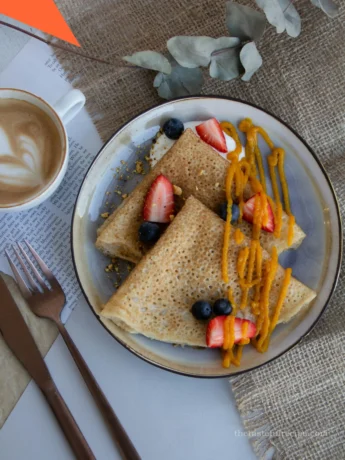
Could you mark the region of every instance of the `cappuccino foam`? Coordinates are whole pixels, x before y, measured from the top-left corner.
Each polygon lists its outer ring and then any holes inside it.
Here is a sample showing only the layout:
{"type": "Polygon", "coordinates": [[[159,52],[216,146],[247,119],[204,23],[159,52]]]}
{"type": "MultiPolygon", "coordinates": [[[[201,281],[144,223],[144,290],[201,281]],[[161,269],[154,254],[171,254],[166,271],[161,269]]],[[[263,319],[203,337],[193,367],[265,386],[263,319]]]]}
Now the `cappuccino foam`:
{"type": "Polygon", "coordinates": [[[15,99],[0,99],[0,207],[9,207],[27,202],[42,192],[54,179],[62,166],[64,152],[58,130],[51,118],[43,110],[28,102],[15,99]]]}

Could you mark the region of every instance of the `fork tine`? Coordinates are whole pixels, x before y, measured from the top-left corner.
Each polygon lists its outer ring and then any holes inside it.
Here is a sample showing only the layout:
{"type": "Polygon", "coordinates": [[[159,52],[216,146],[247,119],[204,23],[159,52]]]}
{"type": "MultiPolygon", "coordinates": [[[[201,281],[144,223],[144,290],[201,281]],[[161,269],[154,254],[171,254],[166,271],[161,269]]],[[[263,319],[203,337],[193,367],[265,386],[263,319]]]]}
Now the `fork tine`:
{"type": "Polygon", "coordinates": [[[19,273],[14,263],[11,258],[10,254],[6,249],[5,252],[6,256],[11,268],[18,285],[21,292],[25,298],[31,297],[32,294],[30,290],[27,286],[24,280],[20,274],[19,273]]]}
{"type": "Polygon", "coordinates": [[[47,284],[46,286],[45,282],[40,274],[26,253],[22,245],[18,242],[17,241],[18,247],[19,247],[21,252],[26,260],[29,266],[36,277],[36,279],[42,288],[43,290],[47,289],[47,284]]]}
{"type": "Polygon", "coordinates": [[[40,267],[42,271],[49,281],[50,280],[55,280],[55,278],[53,274],[35,250],[27,240],[24,240],[26,244],[30,250],[33,256],[37,263],[40,267]]]}
{"type": "Polygon", "coordinates": [[[39,291],[38,290],[37,286],[32,276],[26,267],[21,255],[19,253],[15,247],[16,246],[12,246],[13,249],[22,268],[29,282],[31,289],[35,292],[39,291]]]}

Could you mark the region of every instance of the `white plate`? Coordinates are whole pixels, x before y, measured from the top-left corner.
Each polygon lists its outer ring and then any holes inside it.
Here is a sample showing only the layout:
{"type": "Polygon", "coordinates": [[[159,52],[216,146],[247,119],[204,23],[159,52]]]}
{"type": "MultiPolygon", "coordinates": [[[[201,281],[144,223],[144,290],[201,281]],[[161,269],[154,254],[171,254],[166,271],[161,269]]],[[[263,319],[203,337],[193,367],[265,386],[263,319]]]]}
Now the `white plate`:
{"type": "MultiPolygon", "coordinates": [[[[144,112],[130,121],[114,134],[101,150],[89,170],[81,187],[74,211],[72,234],[72,250],[76,272],[82,289],[88,302],[97,316],[103,305],[115,290],[112,278],[103,270],[109,261],[95,249],[96,230],[103,221],[99,214],[105,211],[106,200],[117,204],[121,201],[118,196],[106,195],[106,191],[113,191],[118,182],[114,177],[115,169],[124,167],[120,160],[125,161],[133,168],[139,145],[147,154],[152,139],[164,121],[172,117],[178,118],[185,122],[192,120],[205,120],[211,117],[231,121],[236,126],[241,119],[248,117],[256,124],[266,129],[276,145],[284,148],[286,152],[286,174],[289,185],[292,210],[298,223],[308,236],[298,249],[285,252],[280,258],[280,264],[292,267],[294,276],[318,292],[317,298],[305,314],[292,320],[289,324],[278,326],[273,334],[270,346],[266,353],[260,354],[250,347],[244,352],[241,366],[223,370],[219,350],[198,350],[186,347],[182,348],[151,340],[139,335],[128,334],[106,319],[100,318],[104,326],[118,341],[135,354],[153,364],[172,371],[192,376],[207,377],[223,377],[252,369],[273,360],[291,348],[312,329],[322,314],[335,288],[339,273],[342,254],[341,221],[336,198],[330,182],[320,162],[305,142],[289,127],[274,116],[245,102],[215,97],[190,97],[167,102],[144,112]]],[[[263,154],[270,153],[263,142],[261,146],[263,154]]],[[[130,180],[125,193],[136,185],[130,180]]]]}

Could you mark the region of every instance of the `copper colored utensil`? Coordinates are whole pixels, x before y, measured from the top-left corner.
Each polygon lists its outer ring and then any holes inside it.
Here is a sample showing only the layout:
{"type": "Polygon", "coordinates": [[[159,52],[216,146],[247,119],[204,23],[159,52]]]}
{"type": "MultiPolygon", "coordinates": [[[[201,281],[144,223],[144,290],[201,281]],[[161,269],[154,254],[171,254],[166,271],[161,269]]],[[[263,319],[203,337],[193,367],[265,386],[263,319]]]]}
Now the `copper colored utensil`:
{"type": "Polygon", "coordinates": [[[8,251],[5,252],[20,289],[31,309],[37,316],[48,318],[55,322],[84,380],[88,387],[90,392],[97,403],[108,425],[114,439],[124,459],[131,460],[140,460],[140,457],[131,441],[83,358],[61,321],[60,316],[62,310],[65,304],[65,295],[58,281],[28,241],[25,242],[34,259],[50,285],[49,287],[30,258],[22,245],[18,243],[21,255],[15,246],[13,249],[29,283],[29,287],[26,283],[23,277],[17,269],[8,251]]]}
{"type": "Polygon", "coordinates": [[[53,411],[61,427],[75,454],[77,459],[82,460],[94,460],[95,458],[92,452],[72,415],[60,394],[38,349],[36,344],[6,284],[0,275],[0,330],[6,343],[34,380],[42,392],[53,411]]]}

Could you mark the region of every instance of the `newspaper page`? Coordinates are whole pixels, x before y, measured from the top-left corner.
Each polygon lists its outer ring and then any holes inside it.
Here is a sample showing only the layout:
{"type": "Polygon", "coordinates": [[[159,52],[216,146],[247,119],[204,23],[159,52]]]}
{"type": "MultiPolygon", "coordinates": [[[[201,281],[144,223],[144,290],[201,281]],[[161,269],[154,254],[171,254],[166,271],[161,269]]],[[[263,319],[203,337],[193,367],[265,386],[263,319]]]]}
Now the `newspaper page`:
{"type": "MultiPolygon", "coordinates": [[[[11,246],[17,242],[27,238],[57,277],[63,288],[68,301],[61,317],[64,323],[82,295],[73,268],[70,245],[71,222],[74,205],[81,184],[87,170],[102,144],[98,134],[85,108],[67,126],[70,155],[68,169],[62,184],[52,197],[37,207],[26,211],[0,214],[0,270],[11,275],[11,271],[4,255],[5,248],[11,251],[11,246]]],[[[0,75],[0,87],[20,88],[34,93],[43,98],[53,105],[57,100],[71,89],[65,73],[54,56],[52,48],[32,38],[0,75]]]]}

